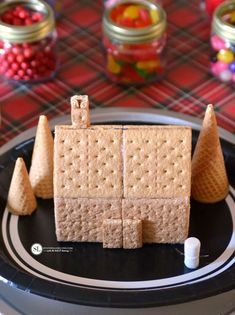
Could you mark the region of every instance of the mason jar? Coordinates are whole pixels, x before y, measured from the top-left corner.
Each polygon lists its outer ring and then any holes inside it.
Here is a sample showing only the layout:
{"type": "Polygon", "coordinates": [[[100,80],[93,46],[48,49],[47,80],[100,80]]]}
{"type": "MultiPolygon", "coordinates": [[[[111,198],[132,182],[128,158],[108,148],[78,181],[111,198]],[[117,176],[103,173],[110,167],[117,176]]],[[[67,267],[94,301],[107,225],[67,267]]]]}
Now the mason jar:
{"type": "Polygon", "coordinates": [[[231,83],[229,82],[235,82],[235,0],[223,3],[218,7],[214,13],[212,22],[211,45],[212,49],[211,60],[211,71],[213,75],[223,82],[231,83]]]}
{"type": "MultiPolygon", "coordinates": [[[[121,0],[103,0],[104,5],[106,8],[110,7],[114,5],[119,1],[121,0]]],[[[148,0],[156,3],[157,3],[161,5],[162,5],[162,0],[148,0]]],[[[137,0],[140,1],[142,0],[137,0]]]]}
{"type": "Polygon", "coordinates": [[[165,12],[159,4],[148,1],[122,0],[115,5],[105,10],[103,21],[103,44],[105,51],[105,67],[108,77],[115,82],[123,84],[141,84],[155,81],[161,79],[165,71],[166,63],[166,39],[167,41],[166,28],[167,25],[165,12]]]}
{"type": "Polygon", "coordinates": [[[0,75],[8,80],[31,83],[44,81],[53,77],[57,68],[57,34],[55,28],[55,22],[53,10],[46,2],[39,0],[11,0],[0,4],[0,75]]]}

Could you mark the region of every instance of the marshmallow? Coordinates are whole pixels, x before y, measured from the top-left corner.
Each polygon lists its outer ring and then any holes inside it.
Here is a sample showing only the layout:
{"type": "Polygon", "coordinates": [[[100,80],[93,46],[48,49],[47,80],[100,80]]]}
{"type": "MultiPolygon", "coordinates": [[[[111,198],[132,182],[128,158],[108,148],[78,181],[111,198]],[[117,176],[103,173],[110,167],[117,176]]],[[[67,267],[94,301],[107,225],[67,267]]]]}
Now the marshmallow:
{"type": "Polygon", "coordinates": [[[199,257],[194,258],[190,258],[186,256],[185,255],[184,262],[185,266],[190,269],[196,269],[199,265],[199,257]]]}
{"type": "Polygon", "coordinates": [[[199,261],[200,249],[201,245],[200,240],[194,237],[189,237],[191,238],[186,239],[184,243],[184,253],[185,257],[184,259],[184,263],[188,268],[193,269],[197,268],[199,265],[199,261]]]}

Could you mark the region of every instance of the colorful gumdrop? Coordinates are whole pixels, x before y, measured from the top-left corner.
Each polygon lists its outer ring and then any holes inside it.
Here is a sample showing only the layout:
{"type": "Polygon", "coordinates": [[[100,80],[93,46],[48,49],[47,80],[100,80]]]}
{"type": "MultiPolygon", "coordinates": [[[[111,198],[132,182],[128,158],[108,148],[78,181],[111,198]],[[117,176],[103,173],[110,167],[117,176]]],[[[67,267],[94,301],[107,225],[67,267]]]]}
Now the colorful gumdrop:
{"type": "Polygon", "coordinates": [[[114,60],[113,56],[109,54],[108,57],[108,66],[107,66],[109,71],[112,73],[116,74],[120,73],[121,69],[120,65],[114,60]]]}
{"type": "Polygon", "coordinates": [[[223,49],[222,49],[218,52],[217,57],[217,59],[220,61],[228,63],[232,62],[234,59],[234,55],[231,51],[223,49]]]}
{"type": "Polygon", "coordinates": [[[211,38],[211,44],[213,49],[217,51],[221,51],[219,50],[224,49],[226,48],[225,43],[225,41],[216,35],[213,35],[211,38]]]}
{"type": "Polygon", "coordinates": [[[222,71],[219,75],[219,76],[222,82],[230,82],[232,79],[232,75],[231,71],[227,70],[222,71]]]}
{"type": "Polygon", "coordinates": [[[139,17],[139,13],[140,7],[136,5],[131,5],[129,6],[125,9],[123,13],[123,17],[126,18],[137,19],[139,17]]]}

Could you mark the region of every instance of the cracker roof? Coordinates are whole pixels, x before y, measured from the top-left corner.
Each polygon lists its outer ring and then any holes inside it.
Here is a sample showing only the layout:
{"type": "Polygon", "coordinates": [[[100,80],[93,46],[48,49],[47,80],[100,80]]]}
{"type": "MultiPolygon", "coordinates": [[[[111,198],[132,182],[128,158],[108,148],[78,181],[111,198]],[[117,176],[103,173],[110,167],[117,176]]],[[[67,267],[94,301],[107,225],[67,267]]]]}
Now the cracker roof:
{"type": "Polygon", "coordinates": [[[55,133],[55,166],[54,181],[55,197],[80,198],[86,197],[91,198],[172,198],[190,196],[191,182],[191,128],[180,126],[123,126],[119,125],[113,126],[101,125],[81,129],[75,126],[56,126],[55,133]]]}

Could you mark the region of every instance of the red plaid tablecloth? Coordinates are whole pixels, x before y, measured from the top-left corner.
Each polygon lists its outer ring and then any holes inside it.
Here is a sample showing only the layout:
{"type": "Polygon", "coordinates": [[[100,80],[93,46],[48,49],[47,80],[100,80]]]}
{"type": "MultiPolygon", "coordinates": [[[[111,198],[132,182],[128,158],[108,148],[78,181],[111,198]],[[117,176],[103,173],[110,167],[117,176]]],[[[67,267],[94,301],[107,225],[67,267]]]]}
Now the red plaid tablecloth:
{"type": "Polygon", "coordinates": [[[163,0],[163,4],[168,14],[169,52],[168,73],[162,82],[138,88],[125,88],[112,83],[105,77],[103,66],[101,43],[101,22],[103,10],[102,0],[63,0],[63,14],[58,23],[58,30],[60,41],[60,48],[59,53],[61,66],[55,79],[49,83],[30,86],[17,84],[13,85],[0,81],[0,103],[2,116],[0,134],[0,146],[21,132],[37,123],[39,114],[45,114],[50,119],[59,115],[64,115],[70,113],[69,97],[76,93],[89,95],[92,107],[122,106],[165,109],[202,117],[207,103],[214,103],[217,114],[218,124],[228,130],[235,133],[235,92],[233,88],[219,82],[210,75],[209,68],[209,57],[210,53],[209,42],[210,26],[205,14],[199,9],[199,0],[163,0]]]}

